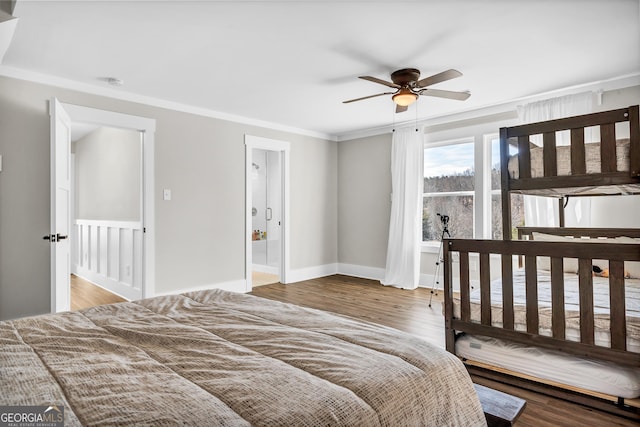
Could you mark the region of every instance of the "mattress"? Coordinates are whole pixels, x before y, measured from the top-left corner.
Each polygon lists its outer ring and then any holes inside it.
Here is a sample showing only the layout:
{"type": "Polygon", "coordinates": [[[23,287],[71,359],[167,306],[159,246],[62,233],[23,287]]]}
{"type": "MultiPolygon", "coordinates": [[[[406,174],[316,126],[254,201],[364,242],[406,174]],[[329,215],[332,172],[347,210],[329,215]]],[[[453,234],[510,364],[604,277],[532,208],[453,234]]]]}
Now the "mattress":
{"type": "Polygon", "coordinates": [[[297,425],[318,426],[485,425],[485,418],[468,373],[458,358],[418,338],[396,330],[318,311],[241,294],[210,290],[95,307],[85,310],[0,322],[0,405],[64,405],[65,426],[84,425],[135,425],[280,426],[297,425]]]}
{"type": "Polygon", "coordinates": [[[529,347],[492,338],[477,336],[463,335],[456,340],[456,354],[466,359],[482,362],[498,367],[563,384],[623,398],[635,398],[640,396],[640,368],[626,368],[605,362],[574,357],[569,357],[565,354],[535,347],[529,347]]]}
{"type": "MultiPolygon", "coordinates": [[[[596,174],[601,173],[600,148],[600,142],[585,144],[585,165],[587,174],[596,174]]],[[[557,176],[564,176],[571,175],[571,145],[556,146],[557,172],[557,176]]],[[[630,144],[629,139],[621,139],[616,141],[616,151],[617,171],[622,172],[628,172],[630,167],[629,146],[630,144]]],[[[543,158],[543,147],[535,147],[530,149],[531,171],[531,178],[544,177],[543,158]]],[[[513,179],[519,179],[519,169],[518,156],[514,155],[509,158],[508,166],[509,176],[513,179]]]]}
{"type": "MultiPolygon", "coordinates": [[[[609,294],[609,288],[608,279],[603,277],[593,277],[594,301],[594,332],[596,345],[610,347],[609,294]]],[[[640,353],[640,279],[625,279],[625,283],[627,334],[627,350],[640,353]]],[[[565,332],[567,341],[580,341],[580,322],[578,276],[574,273],[566,273],[564,278],[565,292],[565,332]]],[[[551,306],[551,283],[549,271],[539,270],[538,275],[539,335],[551,336],[551,321],[552,317],[551,306]]],[[[514,326],[517,331],[526,331],[526,307],[525,272],[524,268],[513,271],[514,307],[514,326]]],[[[492,326],[502,327],[502,293],[501,280],[497,279],[491,282],[492,326]]],[[[471,320],[480,323],[480,294],[479,285],[470,293],[471,307],[471,320]]],[[[454,305],[454,318],[460,318],[460,301],[457,296],[453,301],[454,305]]]]}

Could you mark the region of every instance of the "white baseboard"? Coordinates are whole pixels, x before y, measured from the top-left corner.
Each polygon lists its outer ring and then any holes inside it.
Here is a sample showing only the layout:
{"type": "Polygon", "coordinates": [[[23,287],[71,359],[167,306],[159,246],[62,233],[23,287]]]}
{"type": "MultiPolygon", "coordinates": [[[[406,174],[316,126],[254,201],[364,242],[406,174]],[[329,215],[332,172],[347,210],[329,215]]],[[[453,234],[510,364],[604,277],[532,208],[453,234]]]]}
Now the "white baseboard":
{"type": "MultiPolygon", "coordinates": [[[[381,268],[341,263],[339,264],[338,273],[349,276],[380,281],[384,279],[385,269],[381,268]]],[[[434,284],[434,274],[420,274],[418,287],[432,288],[434,284]]],[[[443,288],[443,282],[441,277],[436,288],[441,289],[443,288]]]]}
{"type": "MultiPolygon", "coordinates": [[[[287,278],[287,283],[292,283],[324,277],[331,275],[338,274],[379,281],[383,279],[385,270],[381,268],[350,264],[337,263],[322,265],[300,269],[291,270],[287,278]]],[[[240,280],[204,285],[172,291],[166,292],[158,292],[154,296],[170,295],[202,290],[213,289],[220,289],[235,292],[243,293],[247,292],[245,278],[240,280]]],[[[433,287],[433,275],[423,274],[420,277],[419,286],[429,288],[433,287]]],[[[442,282],[438,287],[442,289],[442,282]]]]}
{"type": "Polygon", "coordinates": [[[127,284],[116,280],[112,278],[80,266],[76,266],[72,271],[75,271],[76,275],[98,286],[129,300],[136,300],[142,298],[142,291],[138,288],[134,288],[127,284]]]}
{"type": "MultiPolygon", "coordinates": [[[[421,274],[419,280],[419,287],[429,288],[433,288],[434,286],[434,279],[435,275],[433,274],[421,274]]],[[[436,289],[443,289],[444,283],[443,284],[443,279],[441,276],[438,282],[440,283],[436,284],[436,289]]]]}
{"type": "Polygon", "coordinates": [[[349,264],[340,263],[338,266],[338,273],[349,276],[368,279],[375,280],[383,280],[385,272],[385,269],[381,268],[349,264]]]}
{"type": "Polygon", "coordinates": [[[309,280],[321,277],[332,275],[338,273],[338,264],[328,264],[294,270],[290,270],[286,278],[286,283],[294,283],[306,280],[309,280]]]}
{"type": "Polygon", "coordinates": [[[187,288],[172,291],[162,292],[156,292],[154,296],[160,296],[173,295],[197,291],[213,289],[219,289],[227,291],[242,293],[246,293],[246,279],[241,279],[239,280],[203,285],[187,288]]]}

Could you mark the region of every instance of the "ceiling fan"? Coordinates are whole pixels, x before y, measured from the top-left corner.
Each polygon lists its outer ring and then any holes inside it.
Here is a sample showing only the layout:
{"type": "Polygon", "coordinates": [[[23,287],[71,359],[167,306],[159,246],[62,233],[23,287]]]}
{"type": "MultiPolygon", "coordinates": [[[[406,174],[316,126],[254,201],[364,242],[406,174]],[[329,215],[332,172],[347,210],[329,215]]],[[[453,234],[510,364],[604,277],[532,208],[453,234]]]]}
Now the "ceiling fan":
{"type": "Polygon", "coordinates": [[[360,76],[359,78],[384,85],[398,90],[394,92],[386,92],[345,101],[342,103],[349,103],[385,95],[392,95],[392,99],[396,104],[396,114],[407,110],[409,105],[416,101],[420,95],[432,96],[450,99],[461,100],[465,100],[470,97],[470,92],[458,92],[445,90],[433,89],[427,87],[445,81],[462,76],[462,73],[454,69],[450,69],[426,78],[420,79],[420,70],[412,68],[406,68],[395,71],[390,75],[392,82],[369,76],[360,76]]]}

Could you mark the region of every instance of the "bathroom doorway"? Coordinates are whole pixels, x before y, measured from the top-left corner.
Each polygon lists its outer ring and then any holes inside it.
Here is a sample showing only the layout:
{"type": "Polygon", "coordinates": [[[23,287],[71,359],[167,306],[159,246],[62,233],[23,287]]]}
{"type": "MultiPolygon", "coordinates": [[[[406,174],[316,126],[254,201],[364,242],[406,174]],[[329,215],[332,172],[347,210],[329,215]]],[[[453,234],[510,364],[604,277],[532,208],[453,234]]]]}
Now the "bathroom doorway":
{"type": "Polygon", "coordinates": [[[280,152],[254,148],[251,173],[252,179],[252,272],[253,286],[279,282],[279,276],[281,248],[280,236],[282,195],[282,180],[280,152]]]}
{"type": "Polygon", "coordinates": [[[288,143],[246,135],[245,141],[247,148],[246,156],[247,202],[247,247],[246,252],[247,266],[246,270],[247,290],[250,291],[255,286],[279,282],[285,283],[285,270],[287,249],[286,214],[288,184],[287,180],[288,150],[288,143]]]}

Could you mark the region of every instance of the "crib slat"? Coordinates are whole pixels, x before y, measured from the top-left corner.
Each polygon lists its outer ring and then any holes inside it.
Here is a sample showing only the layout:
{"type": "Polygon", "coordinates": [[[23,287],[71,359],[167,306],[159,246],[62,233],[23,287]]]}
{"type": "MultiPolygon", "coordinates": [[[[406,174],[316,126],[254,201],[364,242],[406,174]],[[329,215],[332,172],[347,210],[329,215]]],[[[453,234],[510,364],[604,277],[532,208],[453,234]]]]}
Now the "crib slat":
{"type": "Polygon", "coordinates": [[[480,283],[481,305],[481,323],[485,325],[491,325],[491,299],[490,276],[490,268],[489,253],[480,253],[480,283]]]}
{"type": "Polygon", "coordinates": [[[531,178],[530,148],[529,136],[525,135],[526,136],[518,136],[518,152],[519,174],[519,179],[531,178]]]}
{"type": "Polygon", "coordinates": [[[640,109],[638,105],[629,107],[628,115],[630,124],[630,149],[629,153],[630,159],[630,172],[631,176],[636,177],[640,176],[640,126],[637,125],[640,123],[640,109]]]}
{"type": "Polygon", "coordinates": [[[543,168],[545,177],[553,177],[557,176],[557,164],[556,141],[556,136],[555,132],[547,132],[543,134],[543,168]]]}
{"type": "Polygon", "coordinates": [[[579,128],[575,129],[571,129],[571,175],[581,175],[586,174],[585,145],[584,147],[584,128],[579,128]]]}
{"type": "Polygon", "coordinates": [[[470,313],[470,291],[469,268],[469,256],[468,252],[459,252],[460,264],[460,289],[461,311],[461,321],[469,322],[471,318],[470,313]]]}
{"type": "Polygon", "coordinates": [[[609,266],[609,282],[610,304],[610,324],[611,348],[621,350],[626,350],[626,327],[625,304],[624,263],[619,261],[610,261],[609,266]]]}
{"type": "Polygon", "coordinates": [[[593,293],[592,260],[588,259],[579,259],[578,265],[579,287],[580,322],[580,331],[581,343],[594,345],[594,316],[593,293]]]}
{"type": "Polygon", "coordinates": [[[553,338],[564,340],[565,338],[565,321],[564,282],[563,259],[552,257],[551,260],[551,291],[552,313],[552,334],[553,338]]]}
{"type": "Polygon", "coordinates": [[[503,328],[505,329],[514,330],[514,318],[513,295],[513,259],[511,255],[502,254],[501,258],[502,262],[502,287],[503,309],[503,328]]]}
{"type": "Polygon", "coordinates": [[[601,173],[616,172],[617,170],[616,152],[615,129],[615,124],[606,124],[600,126],[601,140],[600,152],[601,158],[601,173]]]}
{"type": "Polygon", "coordinates": [[[539,330],[538,298],[537,279],[537,262],[536,257],[527,255],[525,257],[526,303],[526,313],[527,333],[538,334],[539,330]]]}

